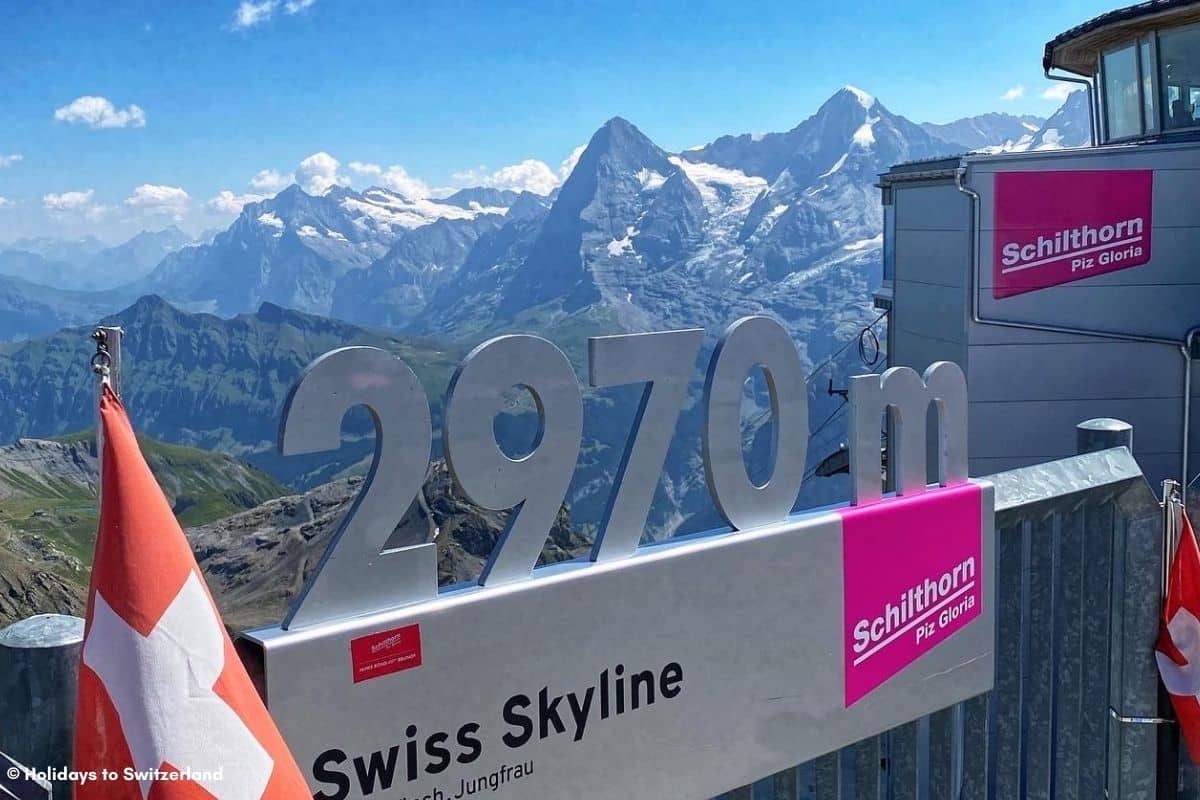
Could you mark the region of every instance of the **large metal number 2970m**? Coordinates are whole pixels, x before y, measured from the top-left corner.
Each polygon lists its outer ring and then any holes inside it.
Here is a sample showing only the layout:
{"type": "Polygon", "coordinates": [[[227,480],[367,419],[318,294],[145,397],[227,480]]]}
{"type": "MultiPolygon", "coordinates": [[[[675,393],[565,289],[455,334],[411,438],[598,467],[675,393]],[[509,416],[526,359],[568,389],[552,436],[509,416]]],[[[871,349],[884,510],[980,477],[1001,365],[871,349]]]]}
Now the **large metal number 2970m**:
{"type": "MultiPolygon", "coordinates": [[[[374,347],[349,347],[328,352],[307,368],[285,402],[278,446],[284,455],[328,451],[340,446],[342,418],[350,408],[361,405],[369,409],[375,425],[375,456],[364,485],[283,623],[283,628],[299,628],[430,599],[437,595],[436,545],[428,541],[396,541],[392,534],[424,482],[432,438],[429,402],[412,369],[389,353],[374,347]]],[[[480,577],[480,585],[493,586],[529,578],[568,491],[581,443],[583,416],[582,394],[570,362],[556,346],[537,336],[513,335],[494,338],[470,352],[449,381],[443,430],[445,457],[455,481],[472,501],[492,510],[514,509],[480,577]],[[520,458],[508,457],[495,439],[493,421],[502,408],[504,392],[514,385],[527,389],[537,403],[540,431],[533,451],[520,458]]],[[[719,513],[734,529],[743,529],[782,520],[790,511],[798,493],[805,466],[808,427],[806,383],[798,353],[786,331],[771,319],[749,316],[730,325],[716,347],[704,384],[705,419],[702,435],[706,479],[719,513]],[[761,485],[750,481],[743,458],[741,408],[745,379],[753,367],[760,365],[767,379],[773,418],[773,465],[770,479],[761,485]]],[[[638,383],[645,386],[592,552],[593,561],[633,556],[642,534],[703,337],[701,329],[596,337],[589,340],[589,383],[593,388],[638,383]]]]}

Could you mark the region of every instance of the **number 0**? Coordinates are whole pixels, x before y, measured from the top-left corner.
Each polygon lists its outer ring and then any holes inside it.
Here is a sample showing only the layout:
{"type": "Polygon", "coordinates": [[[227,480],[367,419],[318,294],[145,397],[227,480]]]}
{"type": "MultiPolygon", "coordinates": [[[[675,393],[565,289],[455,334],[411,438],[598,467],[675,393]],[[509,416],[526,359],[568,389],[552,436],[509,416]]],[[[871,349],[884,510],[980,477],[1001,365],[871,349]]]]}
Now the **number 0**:
{"type": "Polygon", "coordinates": [[[727,329],[715,349],[705,383],[705,419],[702,437],[706,477],[716,508],[729,525],[741,530],[784,520],[795,503],[804,476],[808,439],[807,382],[797,350],[785,328],[767,317],[752,316],[737,320],[727,329]],[[744,384],[751,369],[759,364],[766,375],[773,417],[774,461],[771,477],[762,485],[754,485],[747,473],[741,441],[741,408],[744,384]]]}

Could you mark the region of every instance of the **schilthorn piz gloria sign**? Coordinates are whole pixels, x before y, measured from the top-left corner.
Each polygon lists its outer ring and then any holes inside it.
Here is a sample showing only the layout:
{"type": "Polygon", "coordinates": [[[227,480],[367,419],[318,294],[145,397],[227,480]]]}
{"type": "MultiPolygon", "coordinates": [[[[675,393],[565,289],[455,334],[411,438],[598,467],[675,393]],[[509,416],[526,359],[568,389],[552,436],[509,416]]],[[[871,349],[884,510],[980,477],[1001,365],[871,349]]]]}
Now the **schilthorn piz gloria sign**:
{"type": "Polygon", "coordinates": [[[991,487],[966,479],[967,390],[959,367],[942,361],[921,374],[902,367],[850,380],[851,506],[791,515],[805,470],[808,430],[806,379],[799,356],[785,329],[767,318],[749,316],[732,324],[719,340],[706,371],[702,443],[705,477],[716,507],[732,531],[638,546],[703,336],[699,329],[591,338],[588,344],[589,386],[642,385],[642,400],[590,558],[533,570],[574,472],[584,418],[580,384],[565,354],[545,339],[522,335],[496,337],[469,353],[452,378],[445,403],[443,446],[454,480],[476,504],[512,513],[477,585],[438,593],[434,543],[388,539],[421,486],[430,454],[432,427],[427,398],[410,367],[382,350],[360,347],[331,351],[309,366],[287,400],[279,433],[283,454],[315,452],[337,448],[345,411],[366,404],[376,423],[376,456],[360,495],[281,626],[248,633],[241,645],[262,661],[262,685],[271,711],[320,800],[381,796],[398,800],[710,797],[991,689],[993,678],[993,503],[991,487]],[[777,447],[770,479],[758,485],[748,476],[742,454],[741,407],[744,380],[757,365],[768,377],[777,447]],[[493,421],[510,386],[524,385],[537,400],[541,429],[536,448],[522,459],[509,458],[494,440],[493,421]],[[880,420],[891,415],[890,465],[896,495],[881,495],[880,420]],[[927,488],[927,410],[937,409],[938,485],[927,488]]]}

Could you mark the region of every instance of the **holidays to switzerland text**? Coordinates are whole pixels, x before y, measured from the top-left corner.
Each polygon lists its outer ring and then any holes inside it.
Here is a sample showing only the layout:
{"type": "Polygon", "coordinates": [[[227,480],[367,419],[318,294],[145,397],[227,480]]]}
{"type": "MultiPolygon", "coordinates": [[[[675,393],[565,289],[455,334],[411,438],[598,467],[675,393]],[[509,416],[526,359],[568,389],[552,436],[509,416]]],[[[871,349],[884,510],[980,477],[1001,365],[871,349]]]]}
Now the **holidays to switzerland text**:
{"type": "Polygon", "coordinates": [[[76,771],[66,767],[39,769],[24,767],[11,767],[7,776],[12,780],[23,776],[28,779],[48,782],[65,781],[81,784],[104,782],[144,782],[148,784],[157,781],[171,782],[190,781],[209,784],[222,781],[224,777],[222,769],[209,770],[175,769],[136,769],[132,767],[126,767],[120,770],[106,769],[95,771],[76,771]]]}

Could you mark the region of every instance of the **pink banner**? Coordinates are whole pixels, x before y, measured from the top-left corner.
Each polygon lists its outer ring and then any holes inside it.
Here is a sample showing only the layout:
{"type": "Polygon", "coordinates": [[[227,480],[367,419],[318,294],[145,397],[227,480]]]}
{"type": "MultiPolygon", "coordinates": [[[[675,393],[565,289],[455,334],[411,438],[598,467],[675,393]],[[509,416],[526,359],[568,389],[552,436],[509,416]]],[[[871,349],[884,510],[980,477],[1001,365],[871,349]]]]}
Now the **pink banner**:
{"type": "Polygon", "coordinates": [[[1144,264],[1151,258],[1153,172],[1149,170],[1011,172],[995,174],[993,297],[1000,299],[1144,264]]]}
{"type": "Polygon", "coordinates": [[[843,523],[845,706],[850,706],[982,614],[983,591],[981,489],[970,483],[840,511],[843,523]]]}

